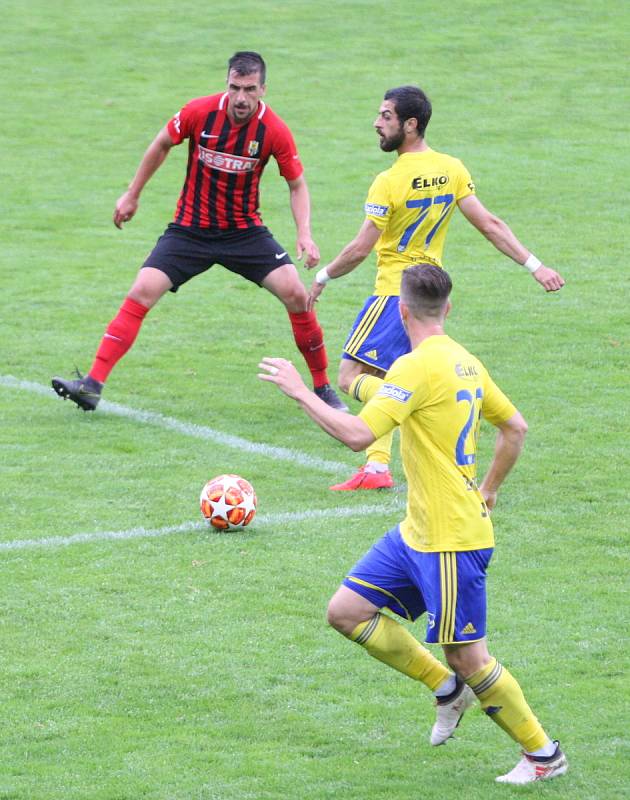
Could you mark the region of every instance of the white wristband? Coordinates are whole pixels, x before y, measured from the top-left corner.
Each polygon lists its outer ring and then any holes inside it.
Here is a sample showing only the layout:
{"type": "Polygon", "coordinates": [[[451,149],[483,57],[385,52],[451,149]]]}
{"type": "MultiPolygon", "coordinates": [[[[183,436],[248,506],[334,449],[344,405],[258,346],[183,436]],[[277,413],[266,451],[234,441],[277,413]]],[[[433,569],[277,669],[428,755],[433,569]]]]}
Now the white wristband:
{"type": "Polygon", "coordinates": [[[315,281],[320,285],[324,285],[331,279],[325,267],[318,271],[315,277],[315,281]]]}
{"type": "Polygon", "coordinates": [[[530,273],[534,273],[543,263],[534,255],[531,252],[523,265],[530,273]]]}

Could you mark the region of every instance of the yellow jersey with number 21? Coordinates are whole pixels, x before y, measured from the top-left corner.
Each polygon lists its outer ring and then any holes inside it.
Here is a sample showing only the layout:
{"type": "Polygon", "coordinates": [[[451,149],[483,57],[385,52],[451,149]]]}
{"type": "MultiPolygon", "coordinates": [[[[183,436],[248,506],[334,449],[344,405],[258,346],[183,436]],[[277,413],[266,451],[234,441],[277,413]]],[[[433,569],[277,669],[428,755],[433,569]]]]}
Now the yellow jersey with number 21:
{"type": "Polygon", "coordinates": [[[440,266],[447,228],[458,201],[476,191],[469,173],[461,161],[451,156],[428,149],[420,152],[411,152],[400,155],[391,168],[379,174],[370,188],[365,205],[365,214],[382,232],[376,245],[377,259],[377,274],[374,295],[399,295],[402,270],[415,263],[428,262],[440,266]]]}
{"type": "Polygon", "coordinates": [[[435,335],[424,340],[412,352],[397,359],[359,415],[377,438],[400,425],[402,461],[408,484],[407,513],[401,527],[403,538],[410,547],[425,552],[463,551],[494,547],[493,528],[482,496],[476,484],[477,442],[481,415],[497,426],[516,414],[516,409],[492,380],[482,363],[463,347],[446,335],[435,335]]]}

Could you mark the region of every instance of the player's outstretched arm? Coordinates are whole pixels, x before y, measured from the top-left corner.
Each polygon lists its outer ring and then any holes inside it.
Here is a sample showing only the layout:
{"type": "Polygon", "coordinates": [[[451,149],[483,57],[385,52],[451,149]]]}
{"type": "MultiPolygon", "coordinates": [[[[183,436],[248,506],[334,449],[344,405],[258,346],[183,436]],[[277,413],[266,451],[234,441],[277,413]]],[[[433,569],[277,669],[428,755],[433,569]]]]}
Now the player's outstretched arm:
{"type": "Polygon", "coordinates": [[[128,189],[117,201],[113,217],[113,222],[119,229],[134,216],[138,208],[140,194],[146,184],[164,161],[173,143],[166,127],[164,127],[158,134],[146,151],[135,175],[128,189]]]}
{"type": "Polygon", "coordinates": [[[312,238],[310,226],[310,197],[306,181],[303,175],[296,179],[287,181],[290,193],[290,204],[297,231],[296,251],[298,260],[305,256],[305,266],[309,269],[318,265],[320,258],[320,251],[312,238]]]}
{"type": "Polygon", "coordinates": [[[492,510],[496,504],[498,490],[509,472],[516,462],[521,452],[528,427],[526,421],[518,411],[505,422],[499,425],[495,447],[494,457],[482,482],[480,488],[488,509],[492,510]]]}
{"type": "Polygon", "coordinates": [[[475,195],[471,195],[459,201],[458,206],[468,221],[475,227],[501,252],[527,268],[535,279],[549,292],[561,289],[565,282],[559,273],[547,267],[530,253],[517,238],[507,224],[498,217],[487,210],[475,195]]]}
{"type": "Polygon", "coordinates": [[[356,452],[363,450],[375,441],[375,437],[363,420],[346,412],[332,408],[307,388],[298,372],[290,361],[280,358],[264,357],[258,367],[264,371],[258,374],[259,379],[276,384],[282,392],[298,402],[307,414],[324,431],[356,452]]]}
{"type": "Polygon", "coordinates": [[[308,309],[311,311],[329,280],[340,277],[354,270],[371,252],[379,238],[381,231],[370,219],[366,219],[359,230],[356,237],[343,248],[333,261],[318,271],[309,292],[308,309]]]}

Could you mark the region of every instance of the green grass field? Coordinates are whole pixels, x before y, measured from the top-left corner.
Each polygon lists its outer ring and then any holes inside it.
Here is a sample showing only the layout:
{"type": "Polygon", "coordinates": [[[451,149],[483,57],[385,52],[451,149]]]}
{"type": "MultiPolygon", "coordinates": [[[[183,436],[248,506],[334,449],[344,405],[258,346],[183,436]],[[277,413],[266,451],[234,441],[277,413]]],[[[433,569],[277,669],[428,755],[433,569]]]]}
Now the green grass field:
{"type": "MultiPolygon", "coordinates": [[[[3,5],[1,198],[3,216],[0,399],[1,496],[0,541],[0,800],[282,800],[537,797],[610,800],[628,795],[628,602],[627,597],[628,285],[624,243],[629,180],[625,111],[630,103],[623,51],[630,13],[622,2],[454,2],[431,7],[409,2],[216,2],[210,5],[28,1],[3,5]],[[258,49],[268,59],[268,103],[292,125],[306,169],[313,202],[313,231],[326,262],[352,237],[362,221],[363,198],[374,175],[391,164],[370,127],[385,89],[404,83],[419,83],[434,101],[428,144],[462,158],[474,176],[481,201],[505,219],[529,248],[568,280],[560,295],[547,296],[525,271],[499,254],[459,217],[451,225],[444,261],[455,283],[449,332],[481,357],[531,425],[526,449],[494,512],[497,548],[490,574],[490,648],[515,674],[549,733],[561,740],[571,765],[566,777],[519,792],[493,782],[518,759],[518,747],[476,710],[446,747],[431,749],[432,699],[424,689],[372,660],[325,625],[326,603],[348,568],[402,513],[404,490],[338,498],[326,488],[362,461],[311,425],[287,399],[255,377],[262,355],[296,356],[286,315],[274,298],[217,267],[161,303],[148,317],[135,347],[112,374],[101,408],[88,416],[50,391],[50,376],[89,368],[95,348],[145,256],[172,215],[185,167],[185,148],[176,149],[143,194],[140,212],[122,233],[111,224],[111,213],[153,135],[186,100],[222,88],[227,58],[237,49],[258,49]],[[222,472],[238,472],[254,483],[260,501],[256,522],[243,534],[216,535],[202,526],[198,494],[206,479],[222,472]]],[[[344,337],[374,279],[374,257],[349,277],[329,285],[319,305],[334,376],[344,337]]],[[[263,219],[288,249],[294,240],[286,186],[271,163],[261,186],[263,219]]],[[[482,462],[492,453],[492,431],[484,429],[482,462]]]]}

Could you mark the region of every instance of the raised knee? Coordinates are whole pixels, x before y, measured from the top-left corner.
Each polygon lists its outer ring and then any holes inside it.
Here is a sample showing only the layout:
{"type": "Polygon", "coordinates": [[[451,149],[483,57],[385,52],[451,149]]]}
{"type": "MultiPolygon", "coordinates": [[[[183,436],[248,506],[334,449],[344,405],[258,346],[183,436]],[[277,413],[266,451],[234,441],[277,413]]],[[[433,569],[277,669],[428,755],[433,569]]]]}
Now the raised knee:
{"type": "Polygon", "coordinates": [[[141,268],[136,278],[127,295],[128,298],[148,308],[152,308],[159,300],[173,285],[169,277],[164,273],[154,268],[141,268]]]}
{"type": "Polygon", "coordinates": [[[308,296],[303,286],[300,284],[284,294],[280,298],[289,313],[303,313],[306,309],[308,296]]]}
{"type": "Polygon", "coordinates": [[[337,382],[340,390],[347,394],[349,393],[349,389],[353,379],[348,378],[340,372],[338,378],[337,382]]]}
{"type": "Polygon", "coordinates": [[[328,605],[327,614],[327,621],[330,626],[339,632],[347,636],[352,632],[356,626],[348,617],[340,604],[335,601],[334,597],[328,605]]]}
{"type": "Polygon", "coordinates": [[[354,380],[361,374],[366,371],[365,366],[353,359],[342,358],[339,366],[338,377],[337,381],[340,389],[345,393],[349,394],[350,388],[354,380]]]}
{"type": "Polygon", "coordinates": [[[352,363],[342,359],[338,374],[337,382],[339,387],[344,393],[348,394],[352,383],[361,370],[349,369],[348,364],[352,363]]]}
{"type": "Polygon", "coordinates": [[[341,624],[341,617],[338,609],[336,605],[332,599],[328,605],[326,618],[328,624],[338,631],[341,624]]]}

